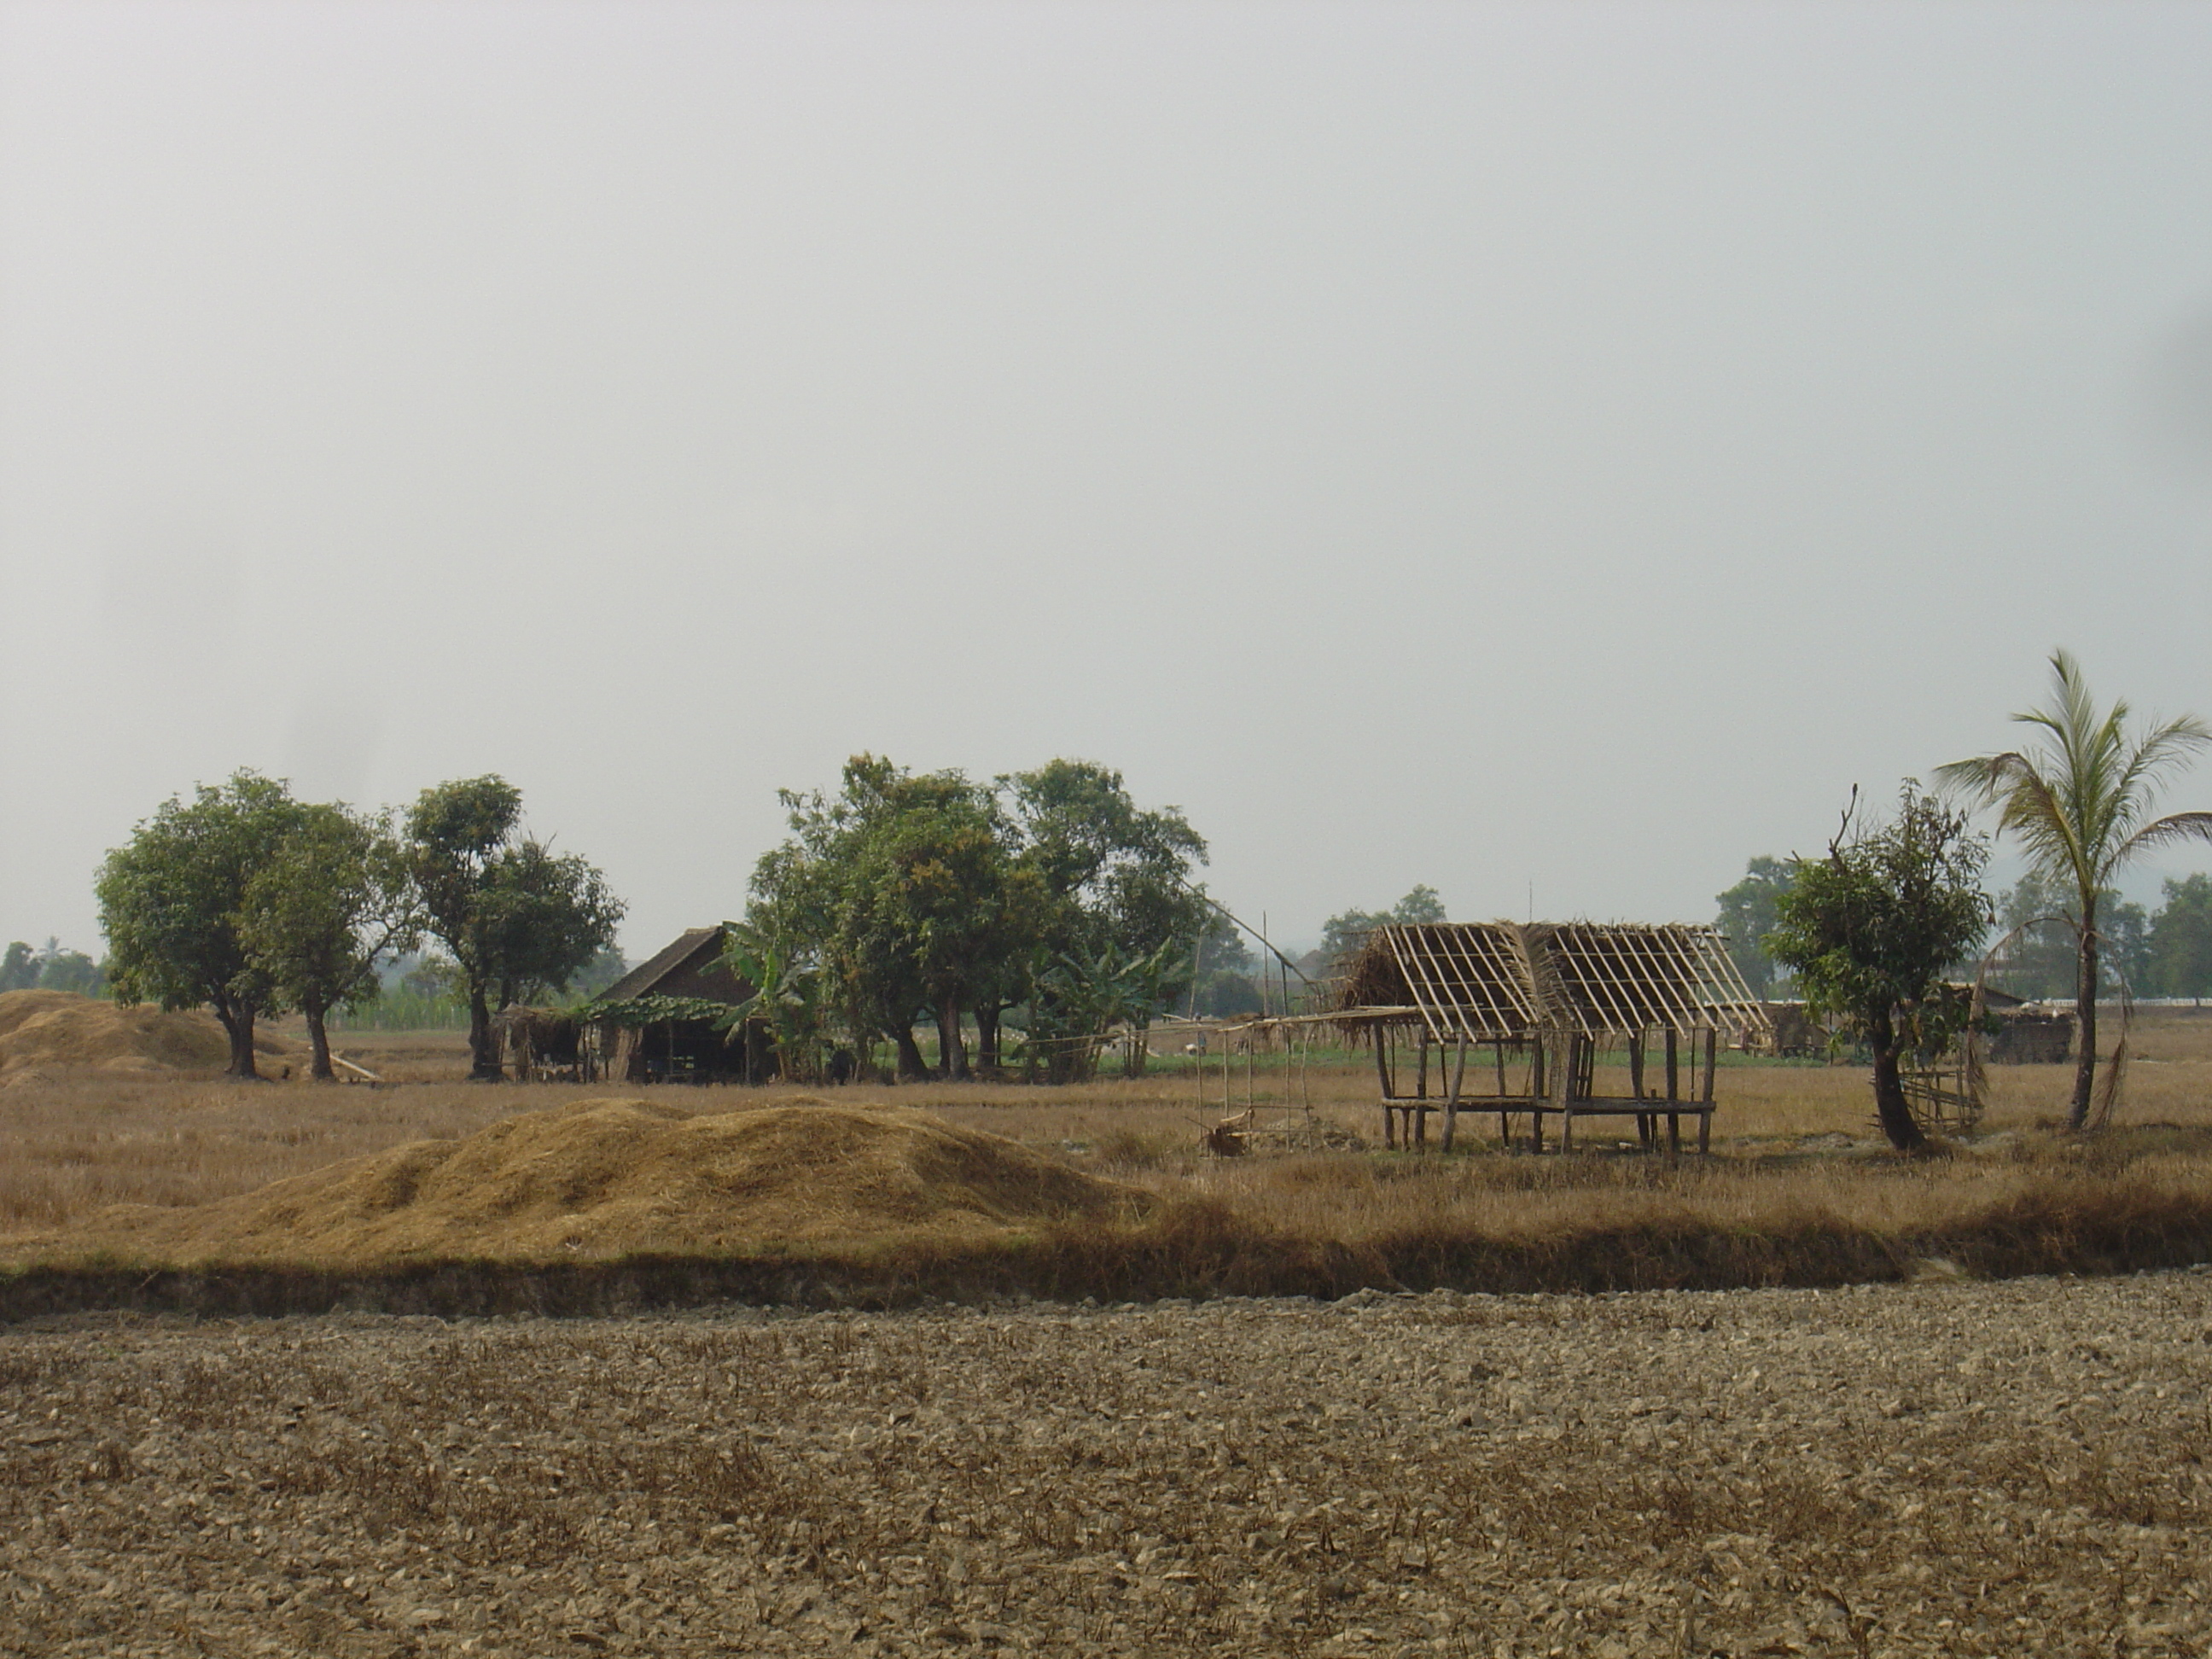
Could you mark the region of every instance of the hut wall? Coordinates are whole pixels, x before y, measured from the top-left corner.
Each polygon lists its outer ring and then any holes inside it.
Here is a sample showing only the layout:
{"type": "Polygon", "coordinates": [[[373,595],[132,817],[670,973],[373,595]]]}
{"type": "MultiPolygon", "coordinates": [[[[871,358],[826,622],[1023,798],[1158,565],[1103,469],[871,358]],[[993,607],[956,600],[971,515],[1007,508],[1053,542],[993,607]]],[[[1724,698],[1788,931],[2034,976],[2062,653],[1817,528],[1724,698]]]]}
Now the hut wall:
{"type": "Polygon", "coordinates": [[[1999,1028],[1990,1040],[1989,1056],[1993,1064],[2062,1064],[2068,1059],[2073,1045],[2076,1017],[2069,1012],[2021,1011],[2001,1013],[1999,1028]]]}

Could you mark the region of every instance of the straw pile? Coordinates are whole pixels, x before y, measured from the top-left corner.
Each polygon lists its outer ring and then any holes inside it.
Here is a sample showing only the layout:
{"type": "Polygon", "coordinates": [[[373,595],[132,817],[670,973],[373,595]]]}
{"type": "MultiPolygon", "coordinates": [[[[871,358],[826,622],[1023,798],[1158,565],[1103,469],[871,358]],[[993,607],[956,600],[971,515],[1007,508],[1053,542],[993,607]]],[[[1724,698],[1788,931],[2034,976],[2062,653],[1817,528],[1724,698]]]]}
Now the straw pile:
{"type": "MultiPolygon", "coordinates": [[[[207,1012],[166,1012],[149,1006],[129,1007],[66,992],[27,990],[0,994],[0,1077],[38,1068],[91,1067],[111,1073],[219,1072],[229,1062],[228,1040],[220,1024],[207,1012]]],[[[265,1036],[257,1039],[257,1051],[264,1055],[284,1054],[284,1046],[265,1036]]]]}
{"type": "Polygon", "coordinates": [[[1142,1200],[1137,1192],[1066,1168],[1006,1138],[957,1128],[924,1113],[786,1103],[707,1115],[639,1099],[602,1099],[503,1120],[460,1140],[419,1141],[283,1181],[234,1199],[180,1211],[128,1206],[99,1213],[80,1230],[37,1241],[31,1256],[106,1255],[181,1264],[280,1262],[349,1267],[435,1261],[545,1261],[631,1255],[759,1254],[796,1244],[813,1249],[902,1235],[979,1238],[1057,1218],[1112,1216],[1142,1200]]]}

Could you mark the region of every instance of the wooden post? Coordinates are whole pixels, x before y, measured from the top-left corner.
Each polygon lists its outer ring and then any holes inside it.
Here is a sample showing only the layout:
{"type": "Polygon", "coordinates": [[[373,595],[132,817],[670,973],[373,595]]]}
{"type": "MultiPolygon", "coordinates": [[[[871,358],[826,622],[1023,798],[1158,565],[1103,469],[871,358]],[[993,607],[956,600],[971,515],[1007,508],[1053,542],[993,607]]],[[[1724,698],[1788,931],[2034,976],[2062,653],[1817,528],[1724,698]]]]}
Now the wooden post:
{"type": "Polygon", "coordinates": [[[1446,1104],[1441,1149],[1448,1154],[1453,1147],[1468,1042],[1468,1035],[1462,1030],[1446,1104]]]}
{"type": "Polygon", "coordinates": [[[1628,1041],[1628,1056],[1632,1094],[1639,1108],[1635,1120],[1640,1146],[1648,1148],[1653,1140],[1653,1123],[1649,1115],[1641,1109],[1645,1096],[1643,1032],[1631,1033],[1628,1041]]]}
{"type": "Polygon", "coordinates": [[[1416,1099],[1421,1103],[1412,1109],[1410,1115],[1413,1121],[1413,1144],[1425,1149],[1426,1145],[1427,1091],[1430,1040],[1428,1030],[1424,1024],[1418,1036],[1418,1064],[1416,1099]]]}
{"type": "Polygon", "coordinates": [[[1395,1124],[1391,1104],[1391,1085],[1385,1049],[1385,1027],[1379,1023],[1371,1027],[1379,1090],[1382,1099],[1382,1113],[1387,1148],[1395,1148],[1396,1145],[1395,1124]]]}
{"type": "Polygon", "coordinates": [[[1510,1112],[1503,1104],[1508,1095],[1504,1038],[1500,1038],[1494,1046],[1497,1094],[1501,1103],[1499,1112],[1501,1151],[1510,1146],[1510,1112]]]}
{"type": "MultiPolygon", "coordinates": [[[[1671,1106],[1680,1100],[1679,1054],[1679,1034],[1671,1024],[1666,1030],[1665,1053],[1666,1098],[1671,1106]]],[[[1667,1121],[1670,1147],[1678,1145],[1680,1131],[1679,1114],[1669,1111],[1667,1121]]]]}
{"type": "Polygon", "coordinates": [[[1546,1039],[1531,1036],[1532,1061],[1530,1101],[1532,1121],[1531,1151],[1539,1153],[1543,1150],[1541,1109],[1543,1103],[1548,1097],[1546,1039]]]}
{"type": "Polygon", "coordinates": [[[1572,1107],[1575,1096],[1575,1081],[1581,1065],[1583,1040],[1571,1034],[1566,1039],[1567,1051],[1564,1063],[1557,1067],[1557,1091],[1562,1118],[1560,1148],[1563,1156],[1572,1152],[1572,1107]]]}
{"type": "Polygon", "coordinates": [[[1705,1037],[1706,1069],[1702,1103],[1703,1109],[1698,1120],[1698,1149],[1702,1155],[1710,1152],[1710,1127],[1715,1097],[1715,1067],[1717,1060],[1717,1030],[1708,1030],[1705,1037]]]}

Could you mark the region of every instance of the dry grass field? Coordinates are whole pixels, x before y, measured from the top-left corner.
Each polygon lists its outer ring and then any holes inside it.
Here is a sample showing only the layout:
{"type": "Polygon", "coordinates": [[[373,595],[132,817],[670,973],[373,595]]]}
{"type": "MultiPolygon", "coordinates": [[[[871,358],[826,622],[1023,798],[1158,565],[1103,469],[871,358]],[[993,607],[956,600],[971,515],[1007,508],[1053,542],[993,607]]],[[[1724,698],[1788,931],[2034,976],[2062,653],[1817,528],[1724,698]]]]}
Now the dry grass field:
{"type": "MultiPolygon", "coordinates": [[[[1201,1127],[1255,1099],[1261,1124],[1314,1121],[1338,1139],[1378,1139],[1370,1070],[1358,1057],[1300,1067],[1277,1055],[1192,1070],[1178,1057],[1143,1076],[1063,1089],[998,1085],[857,1085],[835,1092],[839,1105],[923,1109],[960,1127],[989,1131],[1152,1195],[1157,1212],[1115,1237],[1059,1235],[1041,1246],[1053,1260],[1006,1280],[1074,1290],[1095,1270],[1100,1289],[1205,1288],[1217,1267],[1255,1291],[1338,1287],[1345,1282],[1601,1288],[1658,1284],[1838,1282],[1863,1273],[1893,1277],[1923,1254],[1953,1255],[1985,1232],[1998,1242],[1970,1267],[1996,1272],[2160,1264],[2194,1258],[2212,1221],[2212,1012],[2156,1009],[2139,1017],[2119,1130],[2084,1148],[2054,1133],[2071,1073],[2057,1066],[1994,1068],[1994,1103],[1977,1134],[1948,1159],[1907,1164],[1891,1157],[1873,1130],[1865,1079],[1856,1067],[1741,1061],[1723,1066],[1713,1156],[1669,1164],[1626,1143],[1592,1136],[1573,1158],[1497,1149],[1494,1119],[1464,1119],[1462,1152],[1450,1158],[1354,1148],[1219,1160],[1200,1154],[1201,1127]],[[1181,1282],[1161,1267],[1112,1269],[1106,1257],[1170,1249],[1222,1258],[1181,1282]]],[[[113,1205],[198,1206],[406,1142],[463,1138],[507,1116],[623,1091],[604,1086],[469,1085],[458,1033],[359,1034],[347,1050],[389,1081],[385,1086],[234,1083],[89,1073],[23,1076],[0,1092],[0,1261],[27,1259],[6,1236],[57,1237],[113,1205]]],[[[655,1100],[704,1115],[793,1099],[793,1091],[661,1087],[655,1100]]],[[[892,1263],[918,1283],[945,1283],[929,1261],[892,1263]]]]}

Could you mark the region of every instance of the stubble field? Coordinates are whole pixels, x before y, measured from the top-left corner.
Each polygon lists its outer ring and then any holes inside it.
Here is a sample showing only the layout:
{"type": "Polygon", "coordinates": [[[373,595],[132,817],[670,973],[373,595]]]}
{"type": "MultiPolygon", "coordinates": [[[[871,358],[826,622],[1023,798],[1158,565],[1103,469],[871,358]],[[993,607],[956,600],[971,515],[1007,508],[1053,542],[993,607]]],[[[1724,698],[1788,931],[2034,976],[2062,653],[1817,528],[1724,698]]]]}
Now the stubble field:
{"type": "Polygon", "coordinates": [[[1595,1297],[1358,1295],[1340,1305],[1246,1299],[1108,1309],[1038,1305],[852,1315],[736,1311],[661,1319],[459,1322],[350,1316],[198,1324],[92,1316],[12,1331],[0,1345],[0,1651],[37,1655],[787,1654],[1871,1655],[2198,1654],[2212,1637],[2206,1553],[2212,1276],[1595,1297]]]}

